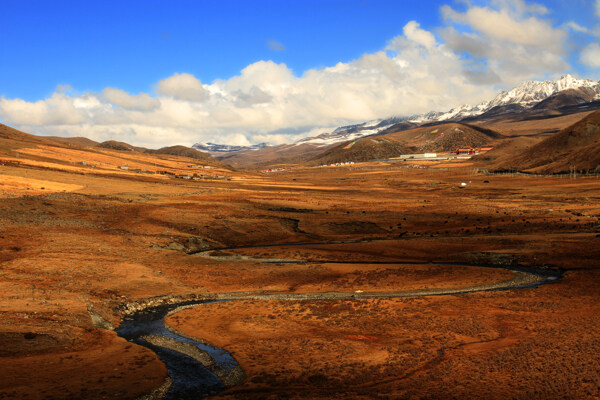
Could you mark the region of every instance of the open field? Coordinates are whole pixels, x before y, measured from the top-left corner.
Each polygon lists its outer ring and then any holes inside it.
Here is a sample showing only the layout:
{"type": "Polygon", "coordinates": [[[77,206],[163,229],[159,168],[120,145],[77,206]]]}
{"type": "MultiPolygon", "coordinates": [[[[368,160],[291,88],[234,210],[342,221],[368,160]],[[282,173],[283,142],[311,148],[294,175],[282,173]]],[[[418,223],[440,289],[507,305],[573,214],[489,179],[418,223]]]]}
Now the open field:
{"type": "Polygon", "coordinates": [[[0,170],[0,398],[51,399],[136,398],[163,384],[168,372],[152,350],[125,341],[108,328],[120,325],[122,304],[153,297],[242,292],[257,293],[381,291],[464,287],[510,279],[512,273],[499,269],[480,269],[468,265],[526,265],[565,269],[564,279],[538,288],[418,298],[303,301],[248,300],[204,305],[172,315],[168,322],[178,330],[229,350],[243,367],[248,379],[216,397],[229,398],[367,398],[600,398],[599,329],[597,316],[600,302],[600,180],[595,177],[576,178],[476,174],[477,163],[428,163],[417,169],[406,163],[363,163],[341,168],[302,168],[268,175],[230,170],[219,172],[230,179],[193,181],[115,170],[122,163],[149,167],[156,162],[167,168],[184,171],[192,161],[174,156],[152,156],[106,150],[90,150],[84,158],[98,164],[96,169],[78,166],[73,150],[33,146],[3,154],[0,170]],[[457,267],[377,265],[386,262],[455,262],[457,267]],[[312,262],[263,263],[260,257],[312,262]],[[215,257],[202,257],[205,251],[214,252],[215,257]]]}

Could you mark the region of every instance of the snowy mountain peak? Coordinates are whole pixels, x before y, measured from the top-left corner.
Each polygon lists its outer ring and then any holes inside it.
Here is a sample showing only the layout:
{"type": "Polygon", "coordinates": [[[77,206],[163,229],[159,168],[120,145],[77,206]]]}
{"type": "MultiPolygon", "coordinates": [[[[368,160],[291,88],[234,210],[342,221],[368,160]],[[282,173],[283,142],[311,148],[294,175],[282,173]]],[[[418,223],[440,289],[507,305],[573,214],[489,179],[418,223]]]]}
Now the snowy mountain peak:
{"type": "Polygon", "coordinates": [[[575,78],[571,75],[564,75],[559,80],[551,81],[527,81],[509,91],[504,91],[498,94],[488,105],[487,110],[497,106],[512,104],[519,104],[528,107],[558,92],[569,89],[574,89],[582,87],[592,88],[598,93],[600,93],[600,83],[595,81],[575,78]]]}
{"type": "Polygon", "coordinates": [[[420,122],[431,120],[443,121],[455,119],[460,119],[480,115],[496,107],[514,105],[529,108],[536,104],[557,93],[565,90],[583,88],[593,91],[596,95],[595,99],[600,99],[600,82],[586,79],[579,79],[569,74],[562,76],[560,79],[552,81],[537,81],[529,80],[508,91],[501,91],[498,95],[488,102],[484,102],[474,107],[467,105],[460,106],[446,112],[431,112],[417,116],[411,117],[411,120],[420,122]]]}
{"type": "Polygon", "coordinates": [[[309,144],[321,147],[345,141],[352,140],[371,135],[376,134],[400,122],[408,120],[406,118],[396,117],[392,117],[384,120],[374,120],[358,124],[339,127],[330,133],[323,133],[317,136],[307,137],[296,142],[295,145],[309,144]]]}

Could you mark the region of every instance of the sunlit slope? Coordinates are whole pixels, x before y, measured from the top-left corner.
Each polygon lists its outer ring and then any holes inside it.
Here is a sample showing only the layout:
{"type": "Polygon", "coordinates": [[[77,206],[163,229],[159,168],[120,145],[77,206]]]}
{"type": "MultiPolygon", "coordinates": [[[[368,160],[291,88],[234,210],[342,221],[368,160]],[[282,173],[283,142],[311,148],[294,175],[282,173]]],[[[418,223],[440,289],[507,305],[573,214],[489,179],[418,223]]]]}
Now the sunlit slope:
{"type": "Polygon", "coordinates": [[[587,172],[600,172],[600,111],[595,111],[578,122],[562,130],[558,133],[523,151],[510,158],[505,159],[494,166],[494,170],[515,170],[536,173],[561,173],[574,171],[587,172]]]}

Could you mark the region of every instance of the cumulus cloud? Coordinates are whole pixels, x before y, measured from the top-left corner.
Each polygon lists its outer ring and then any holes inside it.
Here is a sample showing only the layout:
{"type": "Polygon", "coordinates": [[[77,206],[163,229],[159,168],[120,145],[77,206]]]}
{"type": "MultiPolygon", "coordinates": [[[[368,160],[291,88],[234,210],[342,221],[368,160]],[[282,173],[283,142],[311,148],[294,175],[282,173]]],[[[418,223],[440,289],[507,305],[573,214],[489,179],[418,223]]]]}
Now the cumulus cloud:
{"type": "Polygon", "coordinates": [[[495,7],[499,8],[503,8],[507,10],[515,15],[521,15],[527,13],[542,15],[545,15],[549,13],[549,11],[545,6],[538,3],[529,3],[523,0],[492,0],[491,4],[495,7]]]}
{"type": "Polygon", "coordinates": [[[519,45],[542,46],[546,48],[556,49],[564,40],[564,32],[554,28],[547,22],[539,19],[533,16],[523,18],[523,15],[515,15],[508,9],[504,9],[496,10],[489,7],[472,7],[463,13],[454,11],[450,6],[444,6],[442,9],[444,17],[456,23],[467,25],[484,36],[489,39],[502,41],[519,45]]]}
{"type": "MultiPolygon", "coordinates": [[[[286,64],[260,60],[243,68],[238,75],[206,84],[190,73],[176,73],[152,85],[155,92],[132,94],[117,88],[107,88],[98,93],[78,93],[60,88],[48,98],[34,102],[0,97],[0,116],[3,122],[27,131],[64,136],[86,136],[99,141],[114,139],[149,147],[210,142],[244,145],[261,142],[278,144],[330,131],[337,126],[397,115],[407,116],[433,110],[443,111],[464,103],[475,104],[494,96],[499,87],[516,85],[522,80],[565,71],[569,67],[565,60],[566,29],[576,30],[576,26],[557,28],[544,16],[549,12],[545,7],[520,0],[493,0],[485,7],[466,5],[458,11],[446,5],[441,9],[446,25],[432,29],[421,26],[417,20],[408,22],[397,37],[391,39],[382,50],[363,55],[355,60],[295,74],[286,64]]],[[[590,45],[581,53],[581,61],[591,66],[599,65],[599,45],[590,45]]]]}
{"type": "Polygon", "coordinates": [[[160,101],[156,98],[151,97],[148,93],[143,93],[136,95],[132,95],[120,89],[112,88],[105,88],[102,93],[105,98],[112,104],[131,110],[144,110],[149,111],[158,108],[160,105],[160,101]]]}
{"type": "Polygon", "coordinates": [[[436,40],[433,34],[427,31],[420,28],[420,24],[415,21],[411,21],[404,26],[403,31],[405,38],[429,49],[436,45],[436,40]]]}
{"type": "MultiPolygon", "coordinates": [[[[487,7],[471,6],[461,13],[446,5],[442,7],[442,15],[450,25],[442,30],[442,36],[446,45],[456,52],[467,54],[467,59],[478,67],[468,72],[472,77],[485,75],[496,78],[499,83],[514,85],[541,72],[548,74],[555,74],[566,70],[569,66],[565,59],[567,34],[564,29],[553,27],[551,21],[542,18],[549,11],[543,6],[525,3],[521,0],[497,0],[487,7]]],[[[575,25],[569,27],[574,30],[575,25]]]]}
{"type": "Polygon", "coordinates": [[[246,92],[238,91],[233,93],[236,98],[236,105],[243,107],[248,107],[257,104],[263,104],[268,103],[274,98],[270,94],[260,89],[254,86],[246,92]]]}
{"type": "Polygon", "coordinates": [[[158,94],[165,96],[170,96],[177,99],[192,101],[203,101],[208,95],[203,87],[202,83],[193,75],[186,73],[176,73],[172,76],[162,80],[157,83],[156,87],[158,94]]]}
{"type": "Polygon", "coordinates": [[[7,99],[4,97],[0,98],[0,108],[2,117],[8,123],[19,125],[29,125],[40,126],[60,124],[65,125],[75,125],[85,123],[90,115],[89,110],[100,103],[93,96],[83,95],[75,98],[68,95],[61,91],[57,91],[50,98],[33,102],[29,102],[19,99],[7,99]]]}
{"type": "Polygon", "coordinates": [[[581,62],[590,67],[596,68],[600,68],[600,46],[596,43],[591,43],[582,50],[580,58],[581,62]]]}

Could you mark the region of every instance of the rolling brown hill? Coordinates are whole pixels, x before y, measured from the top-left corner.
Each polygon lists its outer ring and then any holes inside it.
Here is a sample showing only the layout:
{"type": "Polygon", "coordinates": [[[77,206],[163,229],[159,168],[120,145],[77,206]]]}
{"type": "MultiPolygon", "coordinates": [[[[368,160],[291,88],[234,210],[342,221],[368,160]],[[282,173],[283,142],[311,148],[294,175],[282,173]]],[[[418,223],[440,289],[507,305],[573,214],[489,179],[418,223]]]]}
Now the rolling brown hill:
{"type": "Polygon", "coordinates": [[[498,171],[506,171],[510,170],[546,174],[564,173],[573,171],[584,172],[600,172],[600,109],[590,114],[578,122],[562,130],[558,133],[515,155],[509,159],[504,159],[495,164],[493,170],[498,171]]]}
{"type": "Polygon", "coordinates": [[[216,159],[209,155],[205,153],[195,149],[181,145],[174,146],[166,147],[156,150],[146,150],[147,153],[158,154],[171,155],[185,157],[196,160],[204,161],[208,161],[212,164],[226,165],[226,164],[216,160],[216,159]]]}
{"type": "Polygon", "coordinates": [[[85,137],[66,137],[48,136],[48,138],[54,141],[68,145],[71,145],[81,147],[95,147],[99,145],[99,142],[89,139],[85,137]]]}
{"type": "Polygon", "coordinates": [[[38,137],[15,129],[3,124],[0,124],[0,138],[3,139],[15,140],[30,141],[41,141],[38,137]]]}
{"type": "Polygon", "coordinates": [[[57,143],[50,138],[38,136],[23,132],[3,124],[0,124],[0,139],[24,143],[55,144],[57,143]]]}
{"type": "Polygon", "coordinates": [[[348,162],[357,162],[381,159],[387,159],[411,152],[409,148],[400,142],[382,135],[380,137],[369,137],[343,143],[335,146],[327,150],[311,160],[310,163],[315,165],[348,162]]]}
{"type": "Polygon", "coordinates": [[[459,123],[449,123],[392,132],[363,138],[350,142],[346,142],[331,148],[314,158],[311,162],[315,164],[325,164],[352,161],[365,161],[398,157],[403,154],[449,152],[461,147],[481,147],[502,138],[501,134],[491,130],[476,126],[459,123]]]}
{"type": "MultiPolygon", "coordinates": [[[[95,147],[99,148],[122,151],[123,151],[162,155],[169,155],[190,158],[188,159],[199,160],[214,166],[229,167],[227,164],[217,160],[208,154],[192,148],[180,145],[165,147],[157,150],[134,146],[124,142],[109,140],[96,145],[95,147]]],[[[83,142],[80,140],[86,138],[79,138],[78,142],[83,142]]]]}
{"type": "Polygon", "coordinates": [[[228,170],[232,168],[227,164],[217,160],[211,156],[198,150],[183,146],[176,146],[166,147],[158,150],[154,150],[133,146],[127,143],[111,140],[100,143],[83,137],[66,138],[38,136],[23,132],[0,123],[0,155],[15,158],[25,158],[40,162],[72,165],[75,160],[88,161],[88,164],[95,164],[92,160],[108,156],[118,165],[127,164],[135,157],[148,161],[149,165],[160,164],[162,159],[175,159],[171,156],[182,157],[181,163],[194,163],[200,160],[203,164],[228,170]],[[156,163],[150,162],[149,158],[156,158],[156,163]]]}
{"type": "Polygon", "coordinates": [[[108,140],[97,145],[96,147],[107,149],[123,151],[131,151],[144,152],[148,149],[134,146],[127,143],[113,140],[108,140]]]}
{"type": "Polygon", "coordinates": [[[64,144],[50,137],[38,136],[23,132],[3,124],[0,124],[0,154],[11,155],[15,155],[13,151],[23,148],[39,145],[59,146],[64,146],[64,144]]]}
{"type": "Polygon", "coordinates": [[[446,152],[455,150],[461,147],[481,147],[487,145],[494,140],[502,138],[502,135],[495,131],[477,126],[458,123],[453,124],[446,124],[435,127],[433,130],[421,130],[418,134],[412,138],[413,143],[417,142],[415,148],[420,152],[446,152]],[[425,141],[422,144],[418,141],[425,141]]]}
{"type": "Polygon", "coordinates": [[[268,166],[296,164],[302,164],[323,152],[329,146],[318,146],[313,144],[305,143],[297,144],[286,144],[275,146],[271,146],[256,150],[248,150],[235,152],[216,158],[236,168],[262,168],[268,166]]]}

